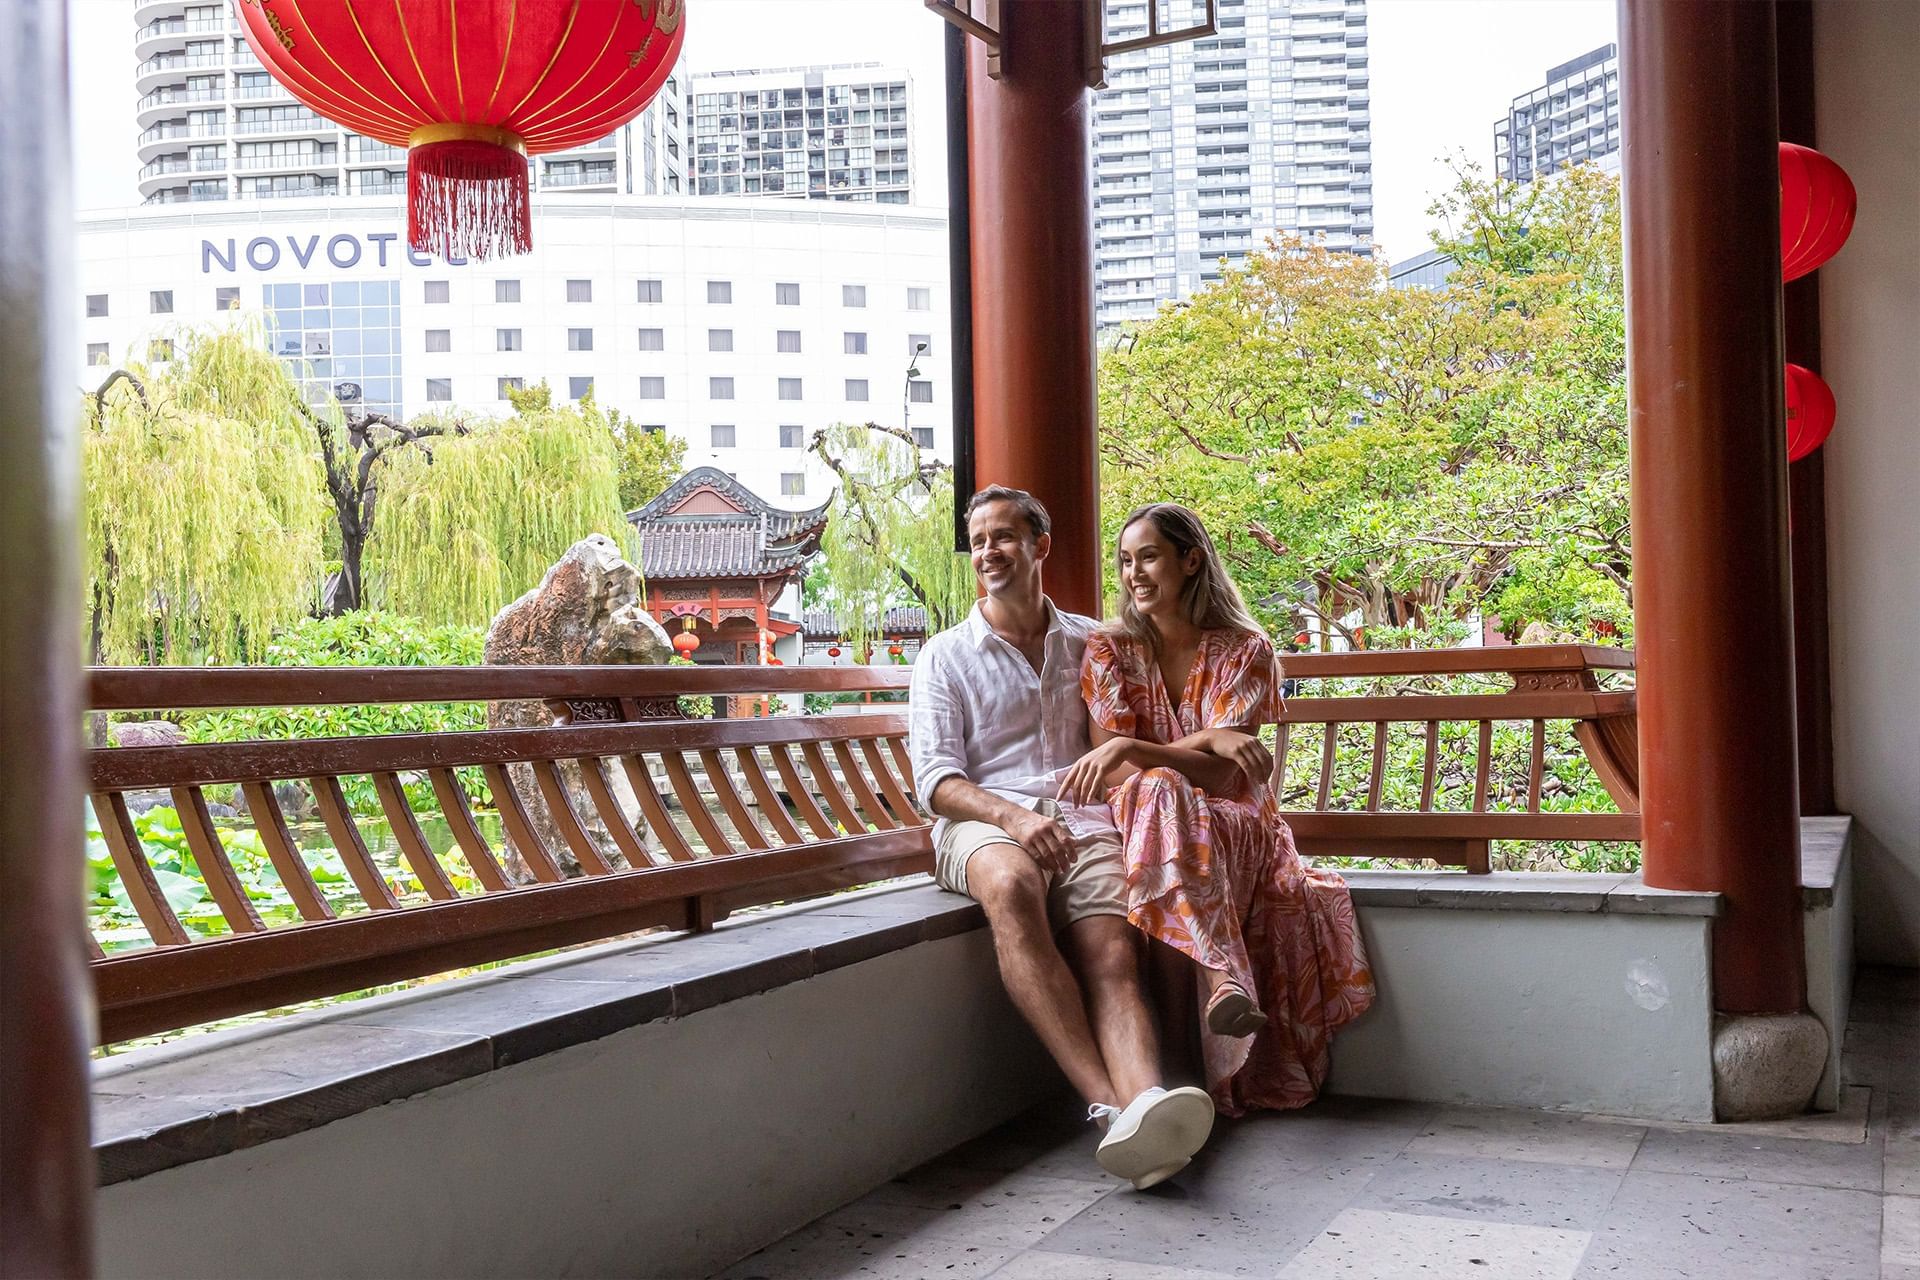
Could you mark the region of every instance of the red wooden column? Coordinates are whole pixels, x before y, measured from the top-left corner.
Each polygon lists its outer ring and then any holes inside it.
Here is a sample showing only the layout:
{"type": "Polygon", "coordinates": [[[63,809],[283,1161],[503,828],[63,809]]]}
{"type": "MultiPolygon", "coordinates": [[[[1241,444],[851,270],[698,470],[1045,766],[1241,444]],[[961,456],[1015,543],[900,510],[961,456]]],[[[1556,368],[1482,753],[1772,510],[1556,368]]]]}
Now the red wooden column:
{"type": "Polygon", "coordinates": [[[1735,1014],[1792,1013],[1804,1008],[1805,985],[1799,887],[1793,628],[1788,562],[1773,4],[1710,0],[1620,0],[1634,576],[1645,879],[1655,887],[1721,891],[1727,908],[1713,930],[1717,1008],[1735,1014]]]}
{"type": "Polygon", "coordinates": [[[1089,66],[1090,25],[1088,0],[1020,0],[999,5],[999,78],[988,75],[988,50],[969,39],[967,70],[973,338],[975,483],[981,487],[997,483],[1030,490],[1048,507],[1054,521],[1053,549],[1044,574],[1048,594],[1064,609],[1099,614],[1100,557],[1097,468],[1089,66]]]}
{"type": "Polygon", "coordinates": [[[66,32],[64,0],[27,0],[9,7],[0,29],[0,162],[9,173],[36,177],[0,193],[0,472],[7,486],[0,505],[0,726],[0,1276],[66,1277],[87,1274],[91,1264],[91,1213],[95,1168],[89,1141],[88,1043],[91,994],[85,968],[83,869],[77,402],[74,375],[66,32]]]}

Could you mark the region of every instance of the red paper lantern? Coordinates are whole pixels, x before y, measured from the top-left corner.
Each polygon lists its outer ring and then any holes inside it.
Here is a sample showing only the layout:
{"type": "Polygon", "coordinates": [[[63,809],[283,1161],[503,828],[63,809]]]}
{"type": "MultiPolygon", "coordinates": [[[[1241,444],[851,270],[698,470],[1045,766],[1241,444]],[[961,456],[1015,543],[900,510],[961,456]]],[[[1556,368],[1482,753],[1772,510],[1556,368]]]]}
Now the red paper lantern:
{"type": "Polygon", "coordinates": [[[766,665],[773,666],[779,666],[783,665],[783,660],[776,656],[770,656],[766,658],[766,665]]]}
{"type": "Polygon", "coordinates": [[[702,643],[699,637],[690,631],[683,631],[672,638],[671,644],[675,651],[683,658],[690,658],[693,652],[700,648],[702,643]]]}
{"type": "Polygon", "coordinates": [[[420,252],[483,259],[531,247],[528,156],[567,149],[606,136],[642,112],[668,78],[684,42],[684,0],[413,0],[386,4],[284,0],[236,0],[234,7],[256,57],[293,96],[330,121],[408,152],[409,244],[420,252]]]}
{"type": "Polygon", "coordinates": [[[841,654],[841,649],[837,646],[827,648],[827,655],[831,658],[838,658],[841,654]]]}
{"type": "Polygon", "coordinates": [[[1818,449],[1830,434],[1835,423],[1837,411],[1835,399],[1830,388],[1818,374],[1792,363],[1786,365],[1787,447],[1789,461],[1798,461],[1818,449]]]}
{"type": "Polygon", "coordinates": [[[896,658],[902,656],[904,652],[903,646],[897,644],[889,645],[888,651],[889,655],[896,658]]]}
{"type": "Polygon", "coordinates": [[[1297,632],[1293,639],[1293,643],[1299,647],[1306,647],[1309,643],[1311,638],[1309,633],[1305,631],[1297,632]]]}
{"type": "Polygon", "coordinates": [[[1857,204],[1856,190],[1844,170],[1827,156],[1810,148],[1783,142],[1780,146],[1782,280],[1791,281],[1812,272],[1834,256],[1844,243],[1853,227],[1857,204]]]}

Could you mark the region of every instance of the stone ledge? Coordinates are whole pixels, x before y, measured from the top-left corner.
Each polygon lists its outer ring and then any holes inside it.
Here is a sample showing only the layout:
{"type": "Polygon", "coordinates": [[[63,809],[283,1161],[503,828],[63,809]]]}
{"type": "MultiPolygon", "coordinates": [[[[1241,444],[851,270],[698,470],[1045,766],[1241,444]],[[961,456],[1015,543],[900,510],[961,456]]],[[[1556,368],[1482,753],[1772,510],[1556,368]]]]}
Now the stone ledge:
{"type": "Polygon", "coordinates": [[[898,950],[983,927],[979,906],[919,881],[736,918],[705,934],[627,940],[518,965],[500,974],[360,1001],[230,1032],[197,1037],[93,1064],[94,1131],[101,1186],[288,1136],[374,1107],[660,1019],[681,1017],[898,950]]]}
{"type": "Polygon", "coordinates": [[[1379,870],[1342,871],[1357,907],[1372,907],[1713,917],[1721,910],[1721,896],[1717,893],[1653,889],[1642,884],[1636,875],[1563,872],[1497,872],[1485,875],[1450,872],[1379,870]]]}
{"type": "MultiPolygon", "coordinates": [[[[985,918],[977,905],[919,879],[734,918],[707,934],[628,939],[513,966],[500,973],[369,999],[227,1032],[210,1034],[95,1063],[93,1089],[99,1183],[107,1185],[288,1136],[371,1108],[662,1019],[682,1017],[903,949],[982,928],[985,918]]],[[[1711,916],[1719,911],[1719,895],[1646,889],[1633,876],[1572,873],[1501,873],[1485,876],[1419,871],[1346,872],[1357,906],[1491,911],[1711,916]]]]}

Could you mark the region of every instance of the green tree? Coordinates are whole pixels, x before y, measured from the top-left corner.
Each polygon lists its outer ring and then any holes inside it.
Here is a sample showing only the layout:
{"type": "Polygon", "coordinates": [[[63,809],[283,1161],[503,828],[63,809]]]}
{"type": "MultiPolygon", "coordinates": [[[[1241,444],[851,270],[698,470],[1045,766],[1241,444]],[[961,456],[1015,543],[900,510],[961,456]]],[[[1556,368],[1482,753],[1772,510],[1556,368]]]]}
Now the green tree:
{"type": "Polygon", "coordinates": [[[135,364],[114,372],[84,403],[84,513],[87,547],[90,660],[97,663],[230,663],[255,658],[276,629],[302,618],[314,606],[322,570],[322,532],[326,516],[321,469],[297,386],[252,330],[239,328],[211,335],[178,335],[172,362],[158,368],[135,364]]]}
{"type": "Polygon", "coordinates": [[[1526,191],[1461,168],[1456,187],[1434,205],[1438,244],[1460,263],[1446,289],[1389,289],[1381,263],[1282,238],[1211,288],[1128,332],[1101,361],[1103,515],[1109,537],[1131,507],[1153,500],[1179,500],[1201,512],[1255,606],[1290,633],[1295,613],[1316,613],[1337,630],[1346,618],[1404,641],[1451,639],[1475,608],[1570,629],[1628,625],[1623,331],[1616,183],[1586,168],[1526,191]]]}
{"type": "MultiPolygon", "coordinates": [[[[604,416],[612,437],[618,474],[619,503],[623,512],[631,512],[659,495],[685,470],[686,441],[661,430],[647,430],[613,409],[604,416]]],[[[590,402],[582,402],[582,412],[588,412],[590,402]]]]}
{"type": "Polygon", "coordinates": [[[930,635],[954,624],[970,609],[976,593],[969,562],[952,547],[954,497],[951,467],[920,449],[907,429],[868,424],[842,424],[815,434],[810,448],[839,478],[822,544],[823,557],[810,584],[819,601],[836,610],[847,644],[858,654],[877,636],[888,607],[912,604],[925,608],[930,635]]]}
{"type": "MultiPolygon", "coordinates": [[[[620,542],[623,529],[615,439],[604,416],[592,404],[556,406],[536,387],[515,401],[515,415],[504,420],[464,420],[457,433],[442,434],[428,451],[417,447],[386,454],[379,521],[368,543],[368,602],[377,608],[412,616],[431,624],[485,625],[500,609],[538,582],[554,561],[576,541],[598,531],[620,542]]],[[[418,434],[445,424],[423,419],[408,425],[418,434]]]]}

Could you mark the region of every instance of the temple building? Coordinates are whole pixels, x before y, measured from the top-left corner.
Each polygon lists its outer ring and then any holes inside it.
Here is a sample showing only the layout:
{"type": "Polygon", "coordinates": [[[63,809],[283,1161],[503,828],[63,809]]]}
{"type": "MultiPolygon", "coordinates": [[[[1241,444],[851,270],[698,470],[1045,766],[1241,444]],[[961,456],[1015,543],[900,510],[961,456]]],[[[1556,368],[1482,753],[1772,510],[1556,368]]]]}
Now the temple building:
{"type": "Polygon", "coordinates": [[[700,664],[759,664],[764,649],[781,664],[798,663],[800,655],[799,583],[808,561],[817,553],[828,518],[828,503],[800,511],[775,508],[727,473],[711,467],[698,467],[681,476],[656,498],[626,516],[638,536],[637,562],[644,578],[647,610],[675,637],[688,629],[701,642],[690,656],[700,664]]]}

